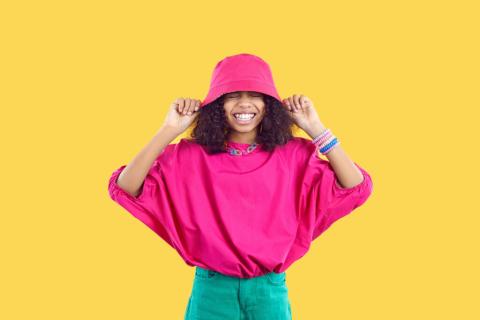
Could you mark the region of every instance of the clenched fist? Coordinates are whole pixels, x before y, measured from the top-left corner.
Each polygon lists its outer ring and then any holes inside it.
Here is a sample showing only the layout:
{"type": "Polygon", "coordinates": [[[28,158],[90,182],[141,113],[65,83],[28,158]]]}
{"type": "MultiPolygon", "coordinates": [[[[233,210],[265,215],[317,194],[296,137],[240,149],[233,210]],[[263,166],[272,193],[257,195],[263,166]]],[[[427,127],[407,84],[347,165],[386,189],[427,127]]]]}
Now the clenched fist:
{"type": "Polygon", "coordinates": [[[188,98],[177,98],[170,106],[164,122],[164,125],[174,128],[178,130],[179,134],[183,132],[188,128],[198,115],[199,105],[201,104],[201,100],[188,98]]]}
{"type": "Polygon", "coordinates": [[[313,103],[311,99],[304,95],[300,94],[295,94],[287,98],[283,99],[283,106],[289,111],[292,118],[297,126],[306,131],[318,125],[322,125],[319,117],[316,111],[313,103]]]}

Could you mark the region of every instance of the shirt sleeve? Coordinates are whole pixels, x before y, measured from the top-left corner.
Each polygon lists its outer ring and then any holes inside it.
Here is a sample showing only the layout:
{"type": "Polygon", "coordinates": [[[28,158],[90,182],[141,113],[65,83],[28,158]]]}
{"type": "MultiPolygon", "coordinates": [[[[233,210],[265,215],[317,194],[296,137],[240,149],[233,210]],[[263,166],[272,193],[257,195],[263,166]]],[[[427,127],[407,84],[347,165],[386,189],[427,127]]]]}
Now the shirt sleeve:
{"type": "Polygon", "coordinates": [[[309,236],[312,241],[331,226],[334,222],[351,213],[355,209],[365,203],[371,194],[373,189],[372,179],[367,171],[362,167],[358,163],[354,162],[355,166],[360,170],[363,176],[363,181],[353,187],[345,188],[341,186],[329,161],[320,158],[317,147],[310,140],[305,140],[306,155],[307,159],[303,158],[304,163],[303,182],[301,195],[302,203],[301,211],[307,216],[303,217],[306,224],[309,236]]]}
{"type": "Polygon", "coordinates": [[[126,165],[122,165],[111,174],[108,185],[108,191],[111,199],[117,203],[136,218],[142,222],[158,235],[172,247],[176,249],[176,244],[175,235],[171,233],[172,215],[168,203],[168,187],[164,179],[162,163],[169,160],[171,154],[175,148],[175,144],[169,144],[162,152],[153,163],[145,178],[139,194],[135,197],[126,192],[117,184],[117,180],[121,172],[125,169],[126,165]]]}

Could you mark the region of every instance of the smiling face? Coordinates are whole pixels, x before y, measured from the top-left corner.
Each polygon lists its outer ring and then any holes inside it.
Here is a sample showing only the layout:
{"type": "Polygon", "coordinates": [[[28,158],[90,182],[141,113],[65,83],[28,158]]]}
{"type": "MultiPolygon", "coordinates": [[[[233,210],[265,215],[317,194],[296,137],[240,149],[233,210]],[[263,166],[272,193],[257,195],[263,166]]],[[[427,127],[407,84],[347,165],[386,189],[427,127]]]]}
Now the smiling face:
{"type": "Polygon", "coordinates": [[[250,143],[255,138],[257,127],[261,122],[264,116],[265,110],[265,104],[262,93],[251,91],[235,91],[224,95],[224,108],[229,127],[231,128],[231,135],[236,141],[250,143]]]}

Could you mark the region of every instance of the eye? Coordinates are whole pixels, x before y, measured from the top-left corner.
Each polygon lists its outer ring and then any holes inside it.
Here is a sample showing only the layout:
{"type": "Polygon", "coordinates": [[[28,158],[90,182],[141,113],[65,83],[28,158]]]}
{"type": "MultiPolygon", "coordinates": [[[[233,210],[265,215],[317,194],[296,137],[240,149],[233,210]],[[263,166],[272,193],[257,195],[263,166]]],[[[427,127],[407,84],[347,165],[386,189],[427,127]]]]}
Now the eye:
{"type": "MultiPolygon", "coordinates": [[[[233,98],[237,98],[241,95],[237,93],[232,93],[234,94],[229,94],[224,97],[227,99],[233,98]]],[[[251,97],[260,98],[262,97],[262,94],[256,93],[249,93],[249,94],[251,97]]]]}

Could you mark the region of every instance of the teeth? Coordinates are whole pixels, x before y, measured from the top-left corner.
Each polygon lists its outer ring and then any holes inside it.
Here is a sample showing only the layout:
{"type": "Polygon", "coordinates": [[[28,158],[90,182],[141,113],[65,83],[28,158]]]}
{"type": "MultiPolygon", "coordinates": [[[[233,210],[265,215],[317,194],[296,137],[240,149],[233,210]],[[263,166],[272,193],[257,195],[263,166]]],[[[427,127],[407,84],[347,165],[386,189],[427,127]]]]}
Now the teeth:
{"type": "Polygon", "coordinates": [[[249,114],[234,114],[234,116],[238,119],[245,120],[249,120],[253,118],[254,116],[255,115],[251,113],[249,114]]]}

